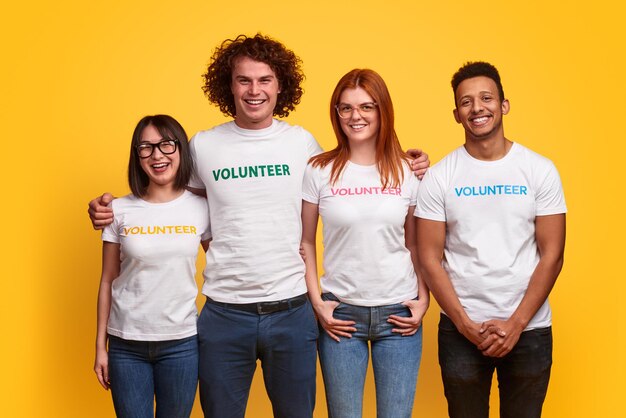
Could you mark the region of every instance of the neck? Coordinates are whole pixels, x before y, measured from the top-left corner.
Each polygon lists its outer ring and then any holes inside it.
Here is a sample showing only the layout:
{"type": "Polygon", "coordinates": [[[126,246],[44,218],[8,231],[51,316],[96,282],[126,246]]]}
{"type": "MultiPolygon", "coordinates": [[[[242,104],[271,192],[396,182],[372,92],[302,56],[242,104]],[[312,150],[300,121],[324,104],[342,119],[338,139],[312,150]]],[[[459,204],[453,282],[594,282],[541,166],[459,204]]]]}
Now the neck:
{"type": "Polygon", "coordinates": [[[376,144],[373,142],[364,142],[366,143],[350,144],[350,155],[349,160],[354,163],[360,165],[372,165],[376,164],[376,144]]]}
{"type": "Polygon", "coordinates": [[[486,161],[494,161],[505,157],[511,148],[513,143],[513,142],[504,137],[503,132],[499,132],[499,134],[486,138],[476,138],[466,135],[464,147],[471,156],[476,159],[486,161]]]}
{"type": "Polygon", "coordinates": [[[144,200],[153,203],[165,203],[173,200],[180,196],[184,193],[184,189],[175,189],[172,184],[163,185],[159,185],[152,182],[148,185],[146,193],[142,198],[144,200]]]}
{"type": "Polygon", "coordinates": [[[240,118],[238,119],[235,115],[234,121],[236,125],[240,128],[250,130],[259,130],[267,128],[271,126],[273,122],[273,117],[262,121],[245,121],[240,118]]]}

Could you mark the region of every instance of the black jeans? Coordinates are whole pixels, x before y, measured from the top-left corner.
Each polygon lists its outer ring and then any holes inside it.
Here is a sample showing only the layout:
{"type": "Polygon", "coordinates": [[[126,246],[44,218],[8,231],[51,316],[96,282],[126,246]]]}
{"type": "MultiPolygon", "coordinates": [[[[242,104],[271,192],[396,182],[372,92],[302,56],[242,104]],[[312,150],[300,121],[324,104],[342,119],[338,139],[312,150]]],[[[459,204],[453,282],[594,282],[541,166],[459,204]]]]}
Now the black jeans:
{"type": "Polygon", "coordinates": [[[542,405],[546,395],[552,361],[552,334],[551,327],[536,329],[523,332],[518,342],[511,352],[501,359],[484,356],[476,346],[459,333],[452,321],[442,313],[439,325],[439,357],[445,394],[448,402],[448,410],[450,418],[489,418],[489,395],[494,371],[496,369],[500,393],[500,418],[537,418],[541,416],[542,405]]]}

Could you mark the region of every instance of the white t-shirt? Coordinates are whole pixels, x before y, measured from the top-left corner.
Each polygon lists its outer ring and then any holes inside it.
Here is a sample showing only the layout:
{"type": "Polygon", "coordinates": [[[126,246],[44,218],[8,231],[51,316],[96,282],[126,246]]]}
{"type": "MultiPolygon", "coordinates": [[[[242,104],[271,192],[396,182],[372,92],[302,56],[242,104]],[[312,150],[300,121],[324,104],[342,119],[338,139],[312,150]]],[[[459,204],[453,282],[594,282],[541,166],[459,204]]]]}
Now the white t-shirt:
{"type": "Polygon", "coordinates": [[[310,157],[319,153],[321,149],[311,134],[299,126],[293,126],[274,119],[270,127],[258,130],[241,129],[232,121],[196,134],[190,141],[191,153],[195,163],[196,174],[190,183],[190,187],[206,189],[209,206],[213,239],[206,256],[205,281],[201,292],[215,300],[228,303],[245,303],[281,300],[305,293],[304,264],[299,252],[301,233],[301,195],[304,170],[310,157]]]}
{"type": "Polygon", "coordinates": [[[121,258],[120,274],[112,283],[112,302],[107,331],[111,335],[130,340],[149,341],[177,340],[196,334],[197,309],[195,303],[198,290],[195,282],[196,260],[200,241],[210,239],[207,203],[205,199],[186,191],[179,197],[167,203],[151,203],[130,195],[114,200],[111,204],[114,214],[114,221],[103,230],[102,240],[120,244],[121,258]]]}
{"type": "MultiPolygon", "coordinates": [[[[535,217],[565,213],[566,207],[561,183],[557,170],[550,160],[514,142],[506,157],[496,161],[480,161],[470,156],[462,145],[428,171],[420,186],[415,216],[422,218],[446,223],[447,228],[443,264],[464,309],[472,321],[481,322],[491,319],[506,320],[511,316],[523,297],[539,259],[535,235],[535,217]]],[[[547,299],[525,329],[548,327],[551,323],[551,312],[547,299]]]]}
{"type": "Polygon", "coordinates": [[[323,224],[324,274],[321,279],[322,292],[332,292],[342,302],[362,306],[379,306],[397,303],[417,297],[417,279],[409,251],[405,244],[405,223],[409,208],[415,205],[419,182],[407,166],[404,171],[404,179],[399,187],[382,189],[379,172],[376,166],[361,166],[348,161],[340,178],[334,185],[330,184],[331,163],[323,168],[307,166],[303,184],[303,200],[318,205],[323,224]]]}

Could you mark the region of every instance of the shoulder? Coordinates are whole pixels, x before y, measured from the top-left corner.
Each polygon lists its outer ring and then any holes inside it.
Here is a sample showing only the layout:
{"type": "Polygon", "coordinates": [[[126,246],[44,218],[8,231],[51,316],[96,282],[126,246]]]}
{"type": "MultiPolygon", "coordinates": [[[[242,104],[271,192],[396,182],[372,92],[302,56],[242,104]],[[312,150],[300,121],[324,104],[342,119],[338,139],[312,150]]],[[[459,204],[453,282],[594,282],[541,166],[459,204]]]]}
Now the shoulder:
{"type": "Polygon", "coordinates": [[[548,158],[518,143],[515,143],[515,147],[517,148],[517,152],[520,158],[522,158],[528,162],[536,165],[543,166],[554,166],[553,162],[548,158]]]}
{"type": "Polygon", "coordinates": [[[452,151],[446,155],[439,161],[432,166],[427,172],[433,175],[441,176],[455,169],[460,163],[462,161],[464,150],[463,146],[460,146],[452,151]]]}
{"type": "Polygon", "coordinates": [[[182,196],[182,200],[193,203],[200,204],[205,204],[207,203],[207,199],[205,197],[197,195],[187,190],[185,190],[182,196]]]}
{"type": "Polygon", "coordinates": [[[548,158],[520,144],[515,143],[516,151],[515,157],[520,167],[535,183],[539,184],[544,183],[547,178],[552,177],[558,177],[558,171],[554,163],[548,158]]]}
{"type": "Polygon", "coordinates": [[[129,207],[141,205],[142,200],[132,194],[128,194],[119,198],[113,199],[109,205],[114,211],[122,210],[129,207]]]}
{"type": "Polygon", "coordinates": [[[324,167],[311,161],[307,165],[305,169],[305,176],[309,177],[314,176],[319,177],[326,173],[326,174],[330,173],[330,171],[332,167],[332,162],[327,165],[324,167]]]}
{"type": "Polygon", "coordinates": [[[225,135],[230,134],[234,134],[233,126],[235,125],[233,120],[225,123],[217,125],[213,127],[206,130],[202,130],[198,132],[189,140],[195,143],[209,141],[212,139],[223,137],[225,135]]]}
{"type": "Polygon", "coordinates": [[[302,139],[307,140],[314,140],[313,135],[303,127],[298,125],[292,125],[284,121],[274,120],[272,128],[275,134],[283,134],[302,139]]]}

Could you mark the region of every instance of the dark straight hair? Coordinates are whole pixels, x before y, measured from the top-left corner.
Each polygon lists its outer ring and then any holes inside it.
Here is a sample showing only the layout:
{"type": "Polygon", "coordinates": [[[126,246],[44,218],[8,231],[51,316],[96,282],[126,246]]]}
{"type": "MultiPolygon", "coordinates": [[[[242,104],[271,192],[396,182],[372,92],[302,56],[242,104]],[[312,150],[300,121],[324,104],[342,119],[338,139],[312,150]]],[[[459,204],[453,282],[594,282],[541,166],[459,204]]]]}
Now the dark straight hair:
{"type": "Polygon", "coordinates": [[[177,147],[180,157],[180,164],[175,179],[174,187],[179,190],[185,188],[189,181],[193,171],[193,161],[191,158],[187,134],[178,121],[168,115],[154,115],[143,117],[136,126],[132,137],[128,170],[128,180],[131,191],[137,197],[141,197],[145,195],[150,180],[148,176],[141,167],[140,160],[137,150],[137,146],[141,143],[141,137],[145,128],[149,126],[153,126],[165,140],[169,139],[178,141],[177,147]]]}

